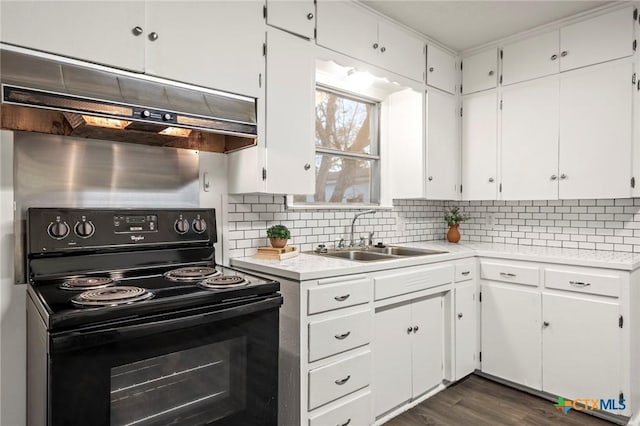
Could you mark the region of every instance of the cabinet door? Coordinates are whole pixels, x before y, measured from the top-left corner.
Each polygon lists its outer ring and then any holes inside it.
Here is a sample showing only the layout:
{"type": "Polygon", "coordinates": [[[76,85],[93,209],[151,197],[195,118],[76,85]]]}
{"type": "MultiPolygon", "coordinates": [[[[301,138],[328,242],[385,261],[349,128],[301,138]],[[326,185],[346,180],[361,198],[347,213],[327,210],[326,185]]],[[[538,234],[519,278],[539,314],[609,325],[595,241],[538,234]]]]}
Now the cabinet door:
{"type": "Polygon", "coordinates": [[[498,64],[497,63],[497,50],[496,48],[478,53],[463,59],[462,84],[462,93],[467,94],[497,87],[498,64]]]}
{"type": "Polygon", "coordinates": [[[481,368],[483,372],[539,390],[542,388],[541,341],[541,326],[540,322],[541,308],[541,297],[536,289],[531,290],[515,287],[505,287],[489,283],[483,283],[482,287],[481,318],[481,334],[482,360],[481,368]]]}
{"type": "Polygon", "coordinates": [[[1,1],[0,6],[0,25],[2,42],[58,54],[140,72],[144,70],[144,50],[147,31],[145,27],[145,3],[141,1],[93,1],[89,2],[73,1],[1,1]],[[140,27],[140,34],[134,32],[136,27],[140,27]]]}
{"type": "Polygon", "coordinates": [[[386,100],[387,147],[390,177],[389,181],[391,197],[396,199],[409,198],[419,198],[424,197],[424,156],[423,123],[423,110],[424,100],[422,94],[411,89],[407,89],[402,91],[391,94],[386,100]]]}
{"type": "Polygon", "coordinates": [[[502,84],[506,85],[549,75],[559,72],[559,32],[556,30],[542,34],[513,43],[504,46],[502,50],[502,84]]]}
{"type": "Polygon", "coordinates": [[[632,6],[608,13],[567,26],[560,29],[561,50],[560,57],[560,70],[564,71],[584,66],[633,55],[633,25],[635,21],[633,17],[633,8],[632,6]]]}
{"type": "Polygon", "coordinates": [[[371,63],[375,63],[379,53],[377,21],[374,16],[355,5],[348,2],[340,1],[322,0],[317,2],[317,33],[316,38],[317,44],[352,57],[371,63]]]}
{"type": "Polygon", "coordinates": [[[456,59],[455,56],[433,45],[427,45],[427,84],[450,93],[456,94],[455,88],[457,79],[456,59]]]}
{"type": "Polygon", "coordinates": [[[618,323],[620,312],[617,300],[605,301],[596,301],[578,297],[544,294],[542,298],[543,306],[543,391],[570,399],[581,398],[616,399],[621,389],[622,338],[623,332],[618,323]]]}
{"type": "Polygon", "coordinates": [[[315,65],[310,42],[275,29],[269,29],[267,35],[266,132],[267,192],[283,194],[313,194],[315,190],[315,171],[314,122],[315,65]]]}
{"type": "Polygon", "coordinates": [[[558,199],[558,108],[559,84],[557,75],[547,78],[505,88],[502,95],[502,135],[501,164],[502,200],[540,200],[558,199]],[[526,163],[526,174],[522,169],[526,163]]]}
{"type": "Polygon", "coordinates": [[[461,285],[457,285],[455,292],[455,314],[454,318],[455,324],[455,379],[458,380],[471,373],[475,370],[477,363],[476,359],[477,351],[477,322],[476,311],[475,282],[471,281],[461,285]]]}
{"type": "Polygon", "coordinates": [[[315,19],[315,6],[313,0],[298,0],[294,1],[288,0],[267,0],[267,24],[301,36],[310,39],[314,39],[315,19]]]}
{"type": "Polygon", "coordinates": [[[374,362],[374,378],[373,382],[374,402],[374,412],[376,417],[411,399],[412,393],[412,381],[411,377],[412,371],[411,342],[413,325],[411,311],[411,304],[379,310],[375,313],[374,350],[373,358],[374,362]]]}
{"type": "Polygon", "coordinates": [[[559,170],[560,174],[559,193],[560,198],[624,198],[630,196],[632,129],[632,94],[633,86],[630,82],[633,71],[632,63],[624,61],[618,61],[561,74],[560,80],[560,129],[559,170]]]}
{"type": "Polygon", "coordinates": [[[497,190],[496,176],[497,166],[497,96],[495,92],[464,97],[462,103],[463,107],[462,128],[462,198],[466,200],[480,199],[485,200],[496,200],[497,190]]]}
{"type": "Polygon", "coordinates": [[[379,59],[375,62],[384,68],[417,81],[425,82],[425,59],[426,45],[424,41],[404,31],[395,25],[382,21],[378,23],[379,59]]]}
{"type": "Polygon", "coordinates": [[[415,398],[442,382],[444,375],[443,371],[444,355],[444,330],[443,297],[439,296],[417,301],[412,303],[412,322],[413,326],[412,345],[412,397],[415,398]]]}
{"type": "Polygon", "coordinates": [[[458,123],[459,111],[456,97],[430,88],[427,94],[427,185],[426,194],[428,199],[445,200],[455,200],[459,198],[460,152],[460,143],[458,137],[458,123]]]}
{"type": "Polygon", "coordinates": [[[235,93],[257,97],[262,97],[263,90],[260,85],[260,74],[264,73],[263,43],[264,39],[263,2],[256,1],[170,2],[149,1],[147,5],[147,23],[148,31],[157,33],[157,40],[147,39],[146,56],[146,65],[147,73],[171,79],[235,93]]]}

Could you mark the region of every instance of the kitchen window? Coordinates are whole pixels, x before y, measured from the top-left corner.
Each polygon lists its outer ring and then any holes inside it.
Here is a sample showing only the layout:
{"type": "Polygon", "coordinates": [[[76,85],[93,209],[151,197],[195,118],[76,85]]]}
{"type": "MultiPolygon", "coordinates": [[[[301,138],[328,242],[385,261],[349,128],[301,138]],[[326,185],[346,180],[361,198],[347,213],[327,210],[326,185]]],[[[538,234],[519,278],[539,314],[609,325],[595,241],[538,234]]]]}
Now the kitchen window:
{"type": "Polygon", "coordinates": [[[315,96],[315,144],[316,190],[314,195],[294,195],[294,204],[355,205],[379,205],[380,201],[379,111],[380,103],[362,97],[322,86],[317,86],[315,96]]]}

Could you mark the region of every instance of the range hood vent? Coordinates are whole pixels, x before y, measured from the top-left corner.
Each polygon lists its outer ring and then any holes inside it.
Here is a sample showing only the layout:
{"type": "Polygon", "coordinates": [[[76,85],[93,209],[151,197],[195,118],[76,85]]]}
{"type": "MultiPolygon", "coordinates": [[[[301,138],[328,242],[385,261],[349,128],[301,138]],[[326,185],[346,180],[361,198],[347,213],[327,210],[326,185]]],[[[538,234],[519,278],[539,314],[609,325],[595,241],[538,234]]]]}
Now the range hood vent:
{"type": "Polygon", "coordinates": [[[18,130],[128,142],[189,148],[217,152],[228,152],[255,145],[257,136],[256,99],[115,69],[6,45],[0,43],[1,127],[5,129],[18,130]]]}

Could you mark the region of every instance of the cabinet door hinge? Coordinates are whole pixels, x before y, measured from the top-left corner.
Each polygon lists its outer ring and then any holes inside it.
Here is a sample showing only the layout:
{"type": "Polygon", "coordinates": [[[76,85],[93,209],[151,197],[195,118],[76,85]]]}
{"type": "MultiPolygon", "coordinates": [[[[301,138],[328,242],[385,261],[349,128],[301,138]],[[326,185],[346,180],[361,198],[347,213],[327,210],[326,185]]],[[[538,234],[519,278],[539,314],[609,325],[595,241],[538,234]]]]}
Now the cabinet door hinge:
{"type": "Polygon", "coordinates": [[[632,85],[635,85],[636,81],[636,73],[633,73],[632,78],[632,85]]]}
{"type": "Polygon", "coordinates": [[[460,69],[462,72],[463,68],[463,61],[461,61],[460,64],[460,69]]]}
{"type": "Polygon", "coordinates": [[[479,355],[479,361],[482,362],[482,353],[480,350],[479,355]]]}
{"type": "Polygon", "coordinates": [[[637,47],[637,40],[634,40],[632,45],[633,49],[633,51],[636,51],[637,47]]]}
{"type": "Polygon", "coordinates": [[[263,87],[262,86],[262,73],[259,73],[259,79],[258,77],[259,83],[259,88],[263,87]]]}
{"type": "Polygon", "coordinates": [[[618,322],[619,328],[623,328],[623,316],[621,315],[619,316],[619,320],[618,322]]]}
{"type": "Polygon", "coordinates": [[[635,188],[635,177],[632,177],[631,180],[631,188],[635,188]]]}
{"type": "Polygon", "coordinates": [[[266,168],[263,167],[262,170],[262,180],[265,181],[266,181],[267,177],[267,172],[266,168]]]}
{"type": "Polygon", "coordinates": [[[462,95],[463,91],[463,86],[461,83],[460,88],[460,92],[462,95]]]}
{"type": "Polygon", "coordinates": [[[503,51],[501,48],[500,53],[500,59],[503,59],[503,51]]]}
{"type": "Polygon", "coordinates": [[[461,183],[460,188],[460,193],[464,192],[463,191],[463,186],[461,183]]]}
{"type": "Polygon", "coordinates": [[[499,78],[499,82],[501,85],[503,81],[503,77],[501,74],[499,78]]]}
{"type": "Polygon", "coordinates": [[[463,115],[463,109],[461,106],[460,111],[460,117],[464,116],[463,115]]]}
{"type": "Polygon", "coordinates": [[[482,302],[482,292],[479,292],[479,302],[482,302]]]}
{"type": "Polygon", "coordinates": [[[634,21],[638,19],[638,9],[636,9],[638,8],[634,9],[633,14],[633,19],[634,21]]]}
{"type": "Polygon", "coordinates": [[[621,403],[625,401],[623,392],[621,391],[620,390],[619,397],[619,402],[621,403]]]}
{"type": "Polygon", "coordinates": [[[317,28],[314,28],[314,39],[317,39],[317,28]]]}
{"type": "Polygon", "coordinates": [[[500,183],[499,186],[499,191],[501,194],[502,190],[502,183],[500,183]]]}
{"type": "Polygon", "coordinates": [[[500,100],[499,109],[502,110],[503,108],[503,100],[500,100]]]}
{"type": "Polygon", "coordinates": [[[263,7],[263,18],[267,19],[265,18],[267,18],[267,7],[265,4],[263,7]]]}
{"type": "Polygon", "coordinates": [[[263,43],[263,56],[266,56],[267,52],[267,47],[266,43],[263,43]]]}

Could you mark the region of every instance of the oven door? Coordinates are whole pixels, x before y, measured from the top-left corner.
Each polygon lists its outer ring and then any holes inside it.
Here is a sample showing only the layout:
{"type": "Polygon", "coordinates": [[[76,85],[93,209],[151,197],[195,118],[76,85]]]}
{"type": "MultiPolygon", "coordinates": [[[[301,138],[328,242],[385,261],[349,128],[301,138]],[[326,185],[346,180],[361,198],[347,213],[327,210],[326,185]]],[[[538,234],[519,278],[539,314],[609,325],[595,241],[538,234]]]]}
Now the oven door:
{"type": "Polygon", "coordinates": [[[136,320],[101,329],[69,332],[51,336],[49,361],[48,412],[49,425],[109,425],[113,426],[136,425],[144,426],[159,425],[277,425],[278,313],[283,298],[278,294],[217,306],[215,310],[180,312],[146,321],[136,320]]]}

